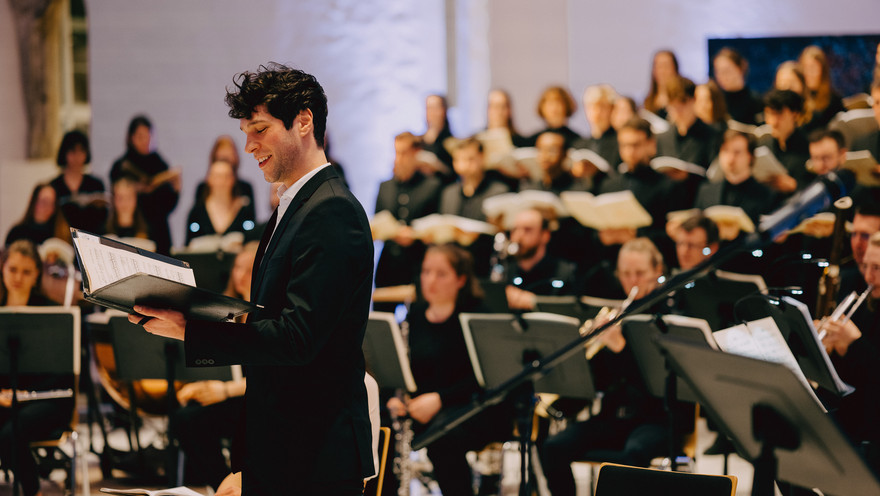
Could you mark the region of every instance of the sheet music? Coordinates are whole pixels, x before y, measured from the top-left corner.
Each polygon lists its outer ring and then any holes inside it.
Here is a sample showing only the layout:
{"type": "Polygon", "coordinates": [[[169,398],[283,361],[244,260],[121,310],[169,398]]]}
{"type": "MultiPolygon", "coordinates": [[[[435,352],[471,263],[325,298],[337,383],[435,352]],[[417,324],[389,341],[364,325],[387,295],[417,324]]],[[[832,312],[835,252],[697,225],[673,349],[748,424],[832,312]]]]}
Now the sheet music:
{"type": "Polygon", "coordinates": [[[83,270],[87,273],[89,284],[88,292],[93,292],[109,284],[129,276],[139,273],[149,274],[191,286],[196,286],[194,274],[190,268],[176,266],[132,252],[110,246],[100,243],[100,238],[79,231],[73,239],[83,265],[83,270]]]}
{"type": "Polygon", "coordinates": [[[813,390],[775,322],[772,316],[714,332],[715,341],[722,350],[726,352],[760,360],[782,364],[792,371],[818,404],[824,408],[813,390]]]}

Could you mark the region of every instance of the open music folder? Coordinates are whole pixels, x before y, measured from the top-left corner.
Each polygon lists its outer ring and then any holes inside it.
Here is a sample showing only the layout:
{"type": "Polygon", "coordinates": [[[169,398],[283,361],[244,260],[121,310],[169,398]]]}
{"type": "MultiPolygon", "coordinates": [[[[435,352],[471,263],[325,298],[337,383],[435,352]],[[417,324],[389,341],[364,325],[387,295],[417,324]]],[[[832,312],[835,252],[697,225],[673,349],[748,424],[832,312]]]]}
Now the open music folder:
{"type": "Polygon", "coordinates": [[[71,229],[75,253],[82,273],[84,298],[94,304],[134,314],[133,306],[140,305],[173,309],[181,312],[189,319],[214,320],[227,320],[259,308],[258,305],[197,287],[192,268],[185,262],[143,250],[116,240],[75,229],[71,229]]]}

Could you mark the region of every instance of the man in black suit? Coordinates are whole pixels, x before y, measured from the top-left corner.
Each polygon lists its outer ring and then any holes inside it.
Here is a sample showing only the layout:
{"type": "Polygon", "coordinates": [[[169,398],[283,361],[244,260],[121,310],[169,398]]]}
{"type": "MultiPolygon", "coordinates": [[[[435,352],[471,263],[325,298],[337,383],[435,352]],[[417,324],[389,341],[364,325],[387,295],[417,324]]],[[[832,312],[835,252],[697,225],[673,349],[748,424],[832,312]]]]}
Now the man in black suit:
{"type": "Polygon", "coordinates": [[[327,108],[324,91],[312,75],[272,63],[255,73],[246,72],[236,76],[234,91],[226,94],[231,117],[240,119],[241,130],[246,134],[246,151],[253,154],[267,182],[281,182],[280,203],[268,225],[255,261],[252,288],[253,302],[262,306],[244,324],[188,320],[173,310],[136,307],[130,321],[141,323],[148,332],[185,341],[187,365],[222,365],[240,363],[247,367],[243,439],[237,440],[233,455],[234,469],[242,472],[242,493],[249,496],[287,494],[357,495],[362,493],[363,478],[373,474],[370,425],[364,379],[363,336],[369,310],[373,252],[366,214],[326,159],[323,147],[327,108]]]}

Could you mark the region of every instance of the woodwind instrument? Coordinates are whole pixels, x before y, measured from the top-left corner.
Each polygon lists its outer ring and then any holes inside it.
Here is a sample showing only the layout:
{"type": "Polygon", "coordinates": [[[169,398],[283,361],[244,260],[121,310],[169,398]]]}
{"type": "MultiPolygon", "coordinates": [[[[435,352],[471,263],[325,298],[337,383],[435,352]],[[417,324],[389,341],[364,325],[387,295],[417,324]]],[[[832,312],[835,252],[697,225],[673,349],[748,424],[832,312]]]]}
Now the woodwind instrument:
{"type": "MultiPolygon", "coordinates": [[[[399,416],[392,414],[392,427],[394,431],[395,447],[395,457],[393,461],[393,471],[397,477],[400,484],[397,492],[398,496],[409,496],[411,484],[414,474],[414,469],[411,457],[413,435],[412,420],[408,415],[402,418],[399,416]]],[[[405,320],[399,325],[404,343],[406,343],[407,353],[409,352],[408,342],[409,326],[408,322],[405,320]]],[[[406,392],[398,389],[397,394],[401,401],[406,402],[406,392]]]]}
{"type": "MultiPolygon", "coordinates": [[[[638,291],[638,287],[633,287],[628,296],[623,302],[619,308],[603,307],[594,318],[586,321],[579,330],[580,334],[583,336],[592,331],[597,325],[601,325],[614,319],[633,302],[638,291]]],[[[603,341],[599,340],[601,332],[585,343],[585,356],[588,361],[605,346],[603,341]]]]}
{"type": "Polygon", "coordinates": [[[843,197],[834,202],[835,216],[835,221],[832,234],[832,244],[828,264],[824,269],[818,283],[818,297],[814,314],[816,318],[823,318],[831,315],[837,304],[836,299],[840,284],[840,266],[843,249],[843,244],[846,232],[846,213],[852,206],[852,199],[848,197],[843,197]]]}

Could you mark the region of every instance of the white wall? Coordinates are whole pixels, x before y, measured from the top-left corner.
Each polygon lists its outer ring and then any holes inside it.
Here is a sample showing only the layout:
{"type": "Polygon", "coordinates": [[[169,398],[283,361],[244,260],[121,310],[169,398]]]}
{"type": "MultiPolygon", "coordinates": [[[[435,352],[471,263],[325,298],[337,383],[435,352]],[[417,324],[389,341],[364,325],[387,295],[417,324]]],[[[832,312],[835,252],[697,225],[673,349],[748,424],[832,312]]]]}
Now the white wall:
{"type": "MultiPolygon", "coordinates": [[[[26,117],[21,84],[17,37],[9,1],[0,1],[0,72],[3,76],[0,80],[0,107],[3,111],[0,121],[0,168],[14,167],[10,164],[19,163],[26,157],[26,117]]],[[[24,213],[24,207],[18,208],[19,201],[5,201],[11,194],[3,194],[3,185],[0,183],[0,193],[4,198],[0,200],[0,244],[5,237],[6,232],[16,218],[21,217],[24,213]]],[[[5,174],[5,183],[11,178],[15,178],[15,174],[5,174]]]]}
{"type": "MultiPolygon", "coordinates": [[[[186,215],[193,202],[193,190],[204,174],[212,141],[220,134],[232,134],[243,154],[243,141],[238,121],[229,118],[223,99],[234,74],[270,61],[286,63],[314,74],[325,88],[329,102],[328,126],[333,155],[342,163],[352,188],[368,212],[372,213],[377,183],[389,177],[393,158],[393,136],[403,130],[424,128],[424,94],[446,87],[443,3],[439,0],[424,2],[361,2],[356,0],[283,2],[274,0],[237,1],[227,0],[153,0],[149,2],[106,0],[88,1],[91,94],[93,113],[92,134],[94,169],[105,178],[114,159],[123,153],[127,123],[136,113],[145,113],[153,120],[158,152],[171,164],[184,167],[184,194],[172,217],[172,232],[176,242],[182,242],[186,215]]],[[[268,189],[252,157],[242,156],[241,174],[255,186],[260,218],[268,218],[268,189]]]]}

